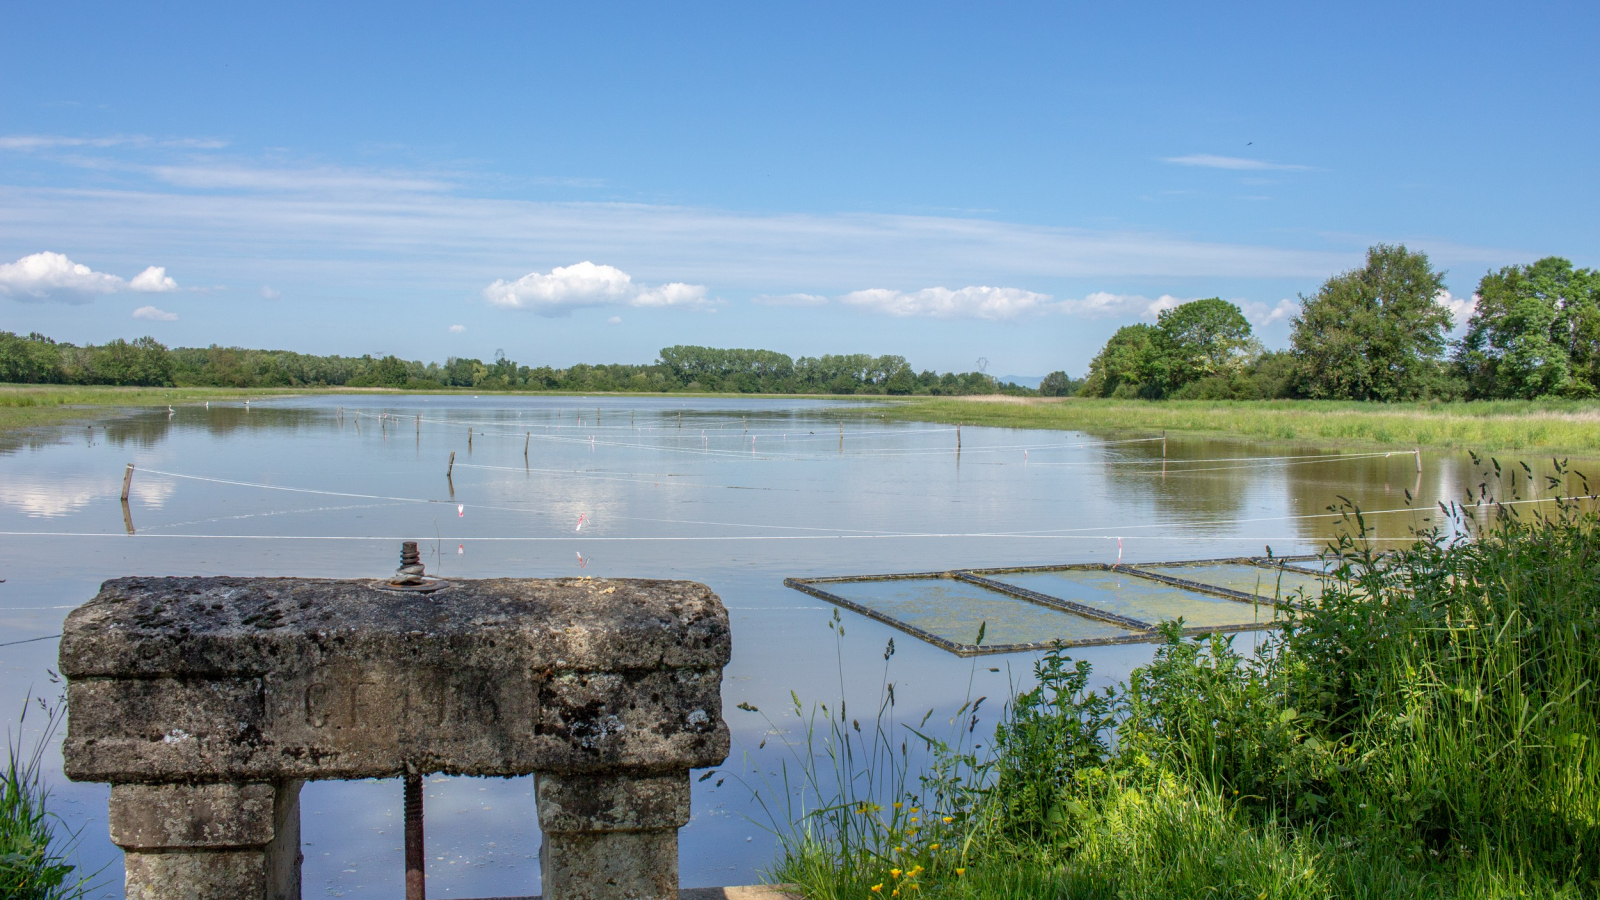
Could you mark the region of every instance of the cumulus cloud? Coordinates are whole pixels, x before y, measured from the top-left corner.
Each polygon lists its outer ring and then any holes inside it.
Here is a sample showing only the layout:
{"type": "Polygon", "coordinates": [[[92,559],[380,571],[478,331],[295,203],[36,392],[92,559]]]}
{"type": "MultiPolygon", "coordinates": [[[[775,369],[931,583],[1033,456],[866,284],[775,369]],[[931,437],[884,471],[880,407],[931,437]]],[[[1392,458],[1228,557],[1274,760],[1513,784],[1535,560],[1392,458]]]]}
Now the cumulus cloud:
{"type": "Polygon", "coordinates": [[[1246,158],[1204,154],[1191,154],[1182,156],[1162,158],[1164,162],[1181,166],[1200,167],[1240,171],[1310,171],[1313,167],[1295,164],[1282,164],[1246,158]]]}
{"type": "Polygon", "coordinates": [[[276,300],[281,297],[281,293],[269,286],[263,285],[260,290],[260,295],[263,299],[270,300],[276,300]]]}
{"type": "Polygon", "coordinates": [[[1243,302],[1239,304],[1241,310],[1254,327],[1259,328],[1282,321],[1286,322],[1300,311],[1301,305],[1298,301],[1285,298],[1270,306],[1263,302],[1243,302]]]}
{"type": "Polygon", "coordinates": [[[1460,298],[1454,296],[1446,289],[1436,296],[1435,302],[1442,306],[1450,313],[1455,331],[1465,329],[1474,312],[1479,298],[1476,294],[1468,298],[1460,298]]]}
{"type": "Polygon", "coordinates": [[[840,298],[841,302],[874,312],[898,317],[967,318],[1006,320],[1047,310],[1051,303],[1051,296],[1017,288],[969,286],[954,290],[942,287],[934,287],[911,292],[887,289],[871,289],[852,292],[840,298]]]}
{"type": "Polygon", "coordinates": [[[156,321],[176,321],[180,318],[177,314],[159,309],[151,304],[137,309],[132,313],[132,318],[156,321]]]}
{"type": "Polygon", "coordinates": [[[128,282],[117,276],[92,270],[87,266],[73,262],[65,255],[47,251],[26,256],[13,263],[0,264],[0,293],[20,300],[54,300],[72,303],[88,302],[96,296],[126,291],[143,292],[166,292],[178,290],[177,282],[166,275],[163,267],[149,267],[128,282]]]}
{"type": "Polygon", "coordinates": [[[454,324],[448,327],[449,333],[458,334],[466,331],[466,326],[459,324],[454,324]]]}
{"type": "Polygon", "coordinates": [[[484,289],[483,294],[492,305],[530,310],[547,317],[564,316],[579,308],[613,306],[698,309],[708,306],[707,289],[703,286],[675,282],[653,287],[633,282],[628,274],[614,267],[585,261],[569,266],[553,268],[549,273],[532,272],[514,281],[497,280],[484,289]]]}
{"type": "Polygon", "coordinates": [[[781,295],[772,295],[762,294],[751,299],[752,303],[759,305],[801,307],[814,307],[826,305],[829,301],[827,297],[818,295],[802,293],[792,293],[781,295]]]}
{"type": "Polygon", "coordinates": [[[164,267],[151,266],[147,268],[128,282],[128,289],[135,292],[146,293],[164,293],[178,290],[178,286],[175,280],[168,276],[164,267]]]}

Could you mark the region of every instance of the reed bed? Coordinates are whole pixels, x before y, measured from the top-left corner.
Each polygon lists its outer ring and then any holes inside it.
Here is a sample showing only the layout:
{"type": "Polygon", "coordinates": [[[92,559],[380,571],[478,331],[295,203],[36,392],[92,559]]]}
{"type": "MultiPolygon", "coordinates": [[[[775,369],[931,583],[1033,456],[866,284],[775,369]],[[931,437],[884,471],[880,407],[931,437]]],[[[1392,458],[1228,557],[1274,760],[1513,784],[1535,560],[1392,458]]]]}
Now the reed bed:
{"type": "Polygon", "coordinates": [[[978,727],[982,699],[961,706],[946,738],[898,717],[885,656],[884,692],[873,722],[864,724],[840,709],[817,706],[776,783],[757,784],[782,847],[771,876],[821,900],[886,897],[1287,898],[1383,897],[1430,898],[1590,897],[1600,893],[1600,527],[1591,503],[1568,502],[1543,515],[1521,517],[1491,497],[1471,496],[1469,503],[1498,511],[1479,527],[1465,507],[1450,507],[1455,531],[1428,531],[1405,549],[1379,557],[1367,546],[1360,511],[1347,510],[1349,534],[1329,549],[1339,557],[1335,580],[1259,652],[1243,653],[1222,635],[1186,640],[1173,625],[1152,662],[1115,687],[1090,691],[1090,666],[1057,649],[1037,663],[1035,686],[1008,699],[991,729],[978,727]]]}
{"type": "Polygon", "coordinates": [[[922,398],[885,404],[872,410],[890,419],[1019,428],[1066,429],[1103,433],[1122,432],[1151,434],[1163,431],[1341,446],[1416,447],[1571,454],[1578,457],[1600,455],[1600,403],[1592,401],[1496,401],[1400,403],[1394,404],[1297,400],[1257,401],[1155,401],[1076,398],[922,398]]]}

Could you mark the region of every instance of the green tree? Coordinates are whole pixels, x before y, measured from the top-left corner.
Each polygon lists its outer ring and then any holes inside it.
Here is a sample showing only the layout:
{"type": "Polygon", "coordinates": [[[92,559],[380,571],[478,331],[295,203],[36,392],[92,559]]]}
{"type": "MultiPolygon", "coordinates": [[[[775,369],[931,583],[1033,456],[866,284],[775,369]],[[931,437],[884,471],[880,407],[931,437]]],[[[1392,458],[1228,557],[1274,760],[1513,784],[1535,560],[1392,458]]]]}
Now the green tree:
{"type": "Polygon", "coordinates": [[[101,346],[88,348],[88,366],[82,377],[89,383],[117,385],[168,386],[173,384],[173,367],[166,348],[152,337],[146,336],[130,342],[117,338],[101,346]]]}
{"type": "Polygon", "coordinates": [[[1296,358],[1299,390],[1313,398],[1397,401],[1421,397],[1435,378],[1450,324],[1449,312],[1436,300],[1444,289],[1443,273],[1433,270],[1425,253],[1408,251],[1403,245],[1379,245],[1369,248],[1365,266],[1330,278],[1313,298],[1302,297],[1302,311],[1292,321],[1291,345],[1296,358]]]}
{"type": "Polygon", "coordinates": [[[1466,335],[1455,352],[1457,369],[1468,382],[1473,396],[1497,398],[1508,397],[1531,398],[1548,395],[1585,396],[1594,394],[1600,385],[1596,378],[1600,364],[1600,273],[1587,269],[1574,269],[1570,260],[1550,256],[1528,266],[1507,266],[1483,276],[1477,290],[1477,304],[1466,335]]]}
{"type": "Polygon", "coordinates": [[[1119,328],[1090,364],[1089,374],[1080,392],[1083,396],[1100,397],[1123,396],[1138,397],[1142,386],[1151,375],[1155,352],[1155,326],[1140,323],[1119,328]]]}
{"type": "Polygon", "coordinates": [[[1259,351],[1259,346],[1253,337],[1251,327],[1238,307],[1220,298],[1208,298],[1189,302],[1159,313],[1153,341],[1149,375],[1160,394],[1164,396],[1202,378],[1231,375],[1240,372],[1259,351]]]}
{"type": "Polygon", "coordinates": [[[0,331],[0,382],[17,383],[56,383],[64,380],[61,362],[61,351],[53,340],[36,333],[24,338],[9,332],[0,331]]]}
{"type": "Polygon", "coordinates": [[[1063,371],[1056,371],[1048,374],[1041,381],[1038,392],[1041,396],[1070,396],[1077,392],[1082,386],[1083,382],[1074,380],[1063,371]]]}

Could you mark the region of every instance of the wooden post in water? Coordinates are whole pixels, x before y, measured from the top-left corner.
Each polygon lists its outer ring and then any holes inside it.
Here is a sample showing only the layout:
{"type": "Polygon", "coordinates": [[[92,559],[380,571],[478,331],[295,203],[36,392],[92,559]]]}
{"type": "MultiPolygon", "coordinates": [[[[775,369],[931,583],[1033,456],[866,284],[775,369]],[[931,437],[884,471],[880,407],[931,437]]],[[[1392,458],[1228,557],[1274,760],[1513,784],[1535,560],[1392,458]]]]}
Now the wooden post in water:
{"type": "Polygon", "coordinates": [[[126,503],[129,498],[131,483],[135,468],[134,464],[130,462],[127,464],[121,490],[121,501],[126,503]]]}
{"type": "Polygon", "coordinates": [[[839,452],[842,453],[844,440],[844,435],[842,421],[839,422],[839,452]]]}
{"type": "Polygon", "coordinates": [[[958,456],[960,455],[962,444],[961,430],[962,426],[959,422],[956,429],[957,443],[957,448],[956,448],[958,456]]]}
{"type": "Polygon", "coordinates": [[[681,409],[678,415],[678,427],[681,431],[682,425],[682,414],[681,409]]]}
{"type": "Polygon", "coordinates": [[[469,453],[471,452],[473,443],[472,436],[472,430],[469,426],[468,435],[468,445],[469,453]]]}
{"type": "Polygon", "coordinates": [[[1422,471],[1422,465],[1420,457],[1420,448],[1414,448],[1414,455],[1416,472],[1420,474],[1422,471]]]}
{"type": "Polygon", "coordinates": [[[527,462],[529,454],[529,443],[531,440],[531,431],[525,433],[525,445],[524,449],[525,463],[527,462]]]}
{"type": "Polygon", "coordinates": [[[449,460],[447,466],[447,479],[451,478],[453,474],[453,465],[456,453],[452,450],[449,456],[449,460]]]}
{"type": "Polygon", "coordinates": [[[1167,460],[1167,432],[1164,430],[1162,434],[1162,456],[1163,460],[1167,460]]]}

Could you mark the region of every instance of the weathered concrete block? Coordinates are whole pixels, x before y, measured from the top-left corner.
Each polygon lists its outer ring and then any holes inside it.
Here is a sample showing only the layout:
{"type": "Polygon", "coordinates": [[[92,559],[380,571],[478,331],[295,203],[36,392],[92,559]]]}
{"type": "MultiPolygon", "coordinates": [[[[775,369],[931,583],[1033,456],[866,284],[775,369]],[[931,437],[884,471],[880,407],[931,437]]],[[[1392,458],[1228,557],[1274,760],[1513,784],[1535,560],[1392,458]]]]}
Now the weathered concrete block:
{"type": "Polygon", "coordinates": [[[690,813],[690,786],[687,772],[663,776],[632,777],[609,775],[574,775],[540,774],[536,780],[540,828],[546,833],[592,831],[633,831],[683,827],[688,822],[690,813]]]}
{"type": "Polygon", "coordinates": [[[125,893],[130,900],[299,900],[301,888],[299,781],[278,784],[114,785],[110,806],[112,840],[125,850],[125,893]]]}
{"type": "Polygon", "coordinates": [[[587,833],[552,833],[546,835],[542,870],[543,900],[678,900],[678,844],[676,828],[647,831],[622,831],[587,833]]]}
{"type": "Polygon", "coordinates": [[[365,581],[220,578],[128,578],[106,582],[98,596],[67,618],[60,656],[72,713],[65,747],[66,773],[72,779],[120,782],[207,781],[237,782],[395,776],[409,763],[420,771],[503,776],[534,772],[675,771],[718,764],[726,755],[729,735],[720,715],[720,674],[731,650],[726,612],[708,588],[691,582],[587,579],[462,581],[432,594],[381,592],[365,581]]]}
{"type": "Polygon", "coordinates": [[[112,838],[126,850],[128,896],[137,900],[293,899],[300,893],[298,790],[302,780],[392,777],[406,772],[504,776],[538,773],[540,820],[547,830],[546,900],[666,900],[677,895],[677,829],[689,820],[688,770],[722,763],[730,740],[721,715],[721,672],[731,653],[727,616],[718,598],[703,585],[674,581],[562,579],[461,581],[431,593],[385,592],[369,582],[277,578],[128,578],[105,582],[98,596],[68,616],[61,645],[61,671],[69,680],[65,772],[73,780],[112,781],[112,838]]]}
{"type": "Polygon", "coordinates": [[[181,848],[228,848],[264,846],[276,837],[275,804],[277,789],[273,784],[255,784],[151,785],[114,784],[110,800],[110,835],[113,843],[131,851],[181,848]]]}

